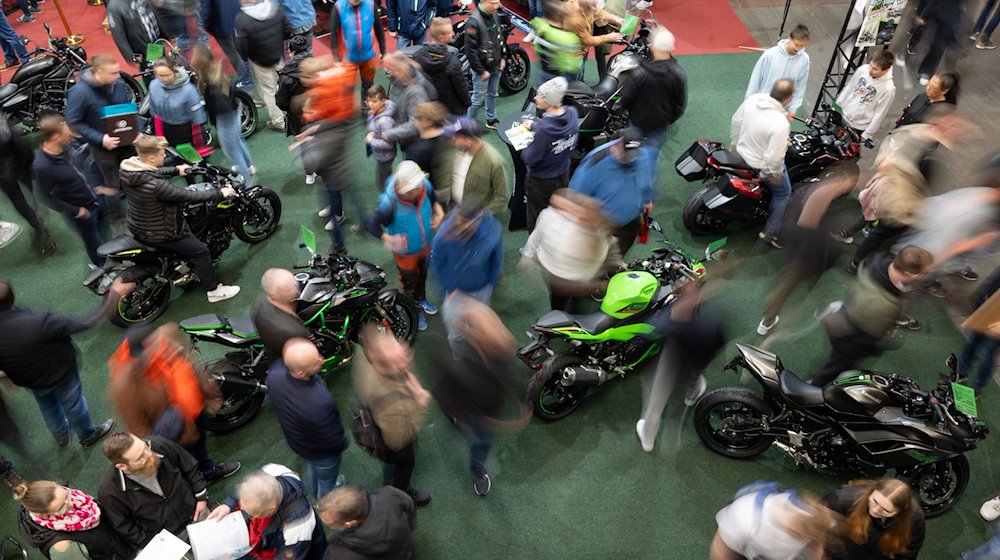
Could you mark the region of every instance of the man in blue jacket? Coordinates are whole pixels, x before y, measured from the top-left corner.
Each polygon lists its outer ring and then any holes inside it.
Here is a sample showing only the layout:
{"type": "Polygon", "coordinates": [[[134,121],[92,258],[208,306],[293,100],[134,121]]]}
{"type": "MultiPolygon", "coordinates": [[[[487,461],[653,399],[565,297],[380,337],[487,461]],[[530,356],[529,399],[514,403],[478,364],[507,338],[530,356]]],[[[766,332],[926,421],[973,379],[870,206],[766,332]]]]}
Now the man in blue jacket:
{"type": "Polygon", "coordinates": [[[658,148],[642,144],[643,134],[637,127],[628,127],[622,137],[598,147],[586,155],[574,173],[569,188],[600,201],[606,216],[614,227],[613,234],[619,243],[620,253],[623,259],[634,242],[639,230],[643,213],[649,214],[653,208],[653,191],[658,148]]]}
{"type": "Polygon", "coordinates": [[[247,61],[240,56],[235,43],[235,19],[240,10],[239,0],[201,0],[200,20],[206,31],[214,37],[229,62],[237,73],[241,87],[251,80],[251,72],[247,61]]]}
{"type": "Polygon", "coordinates": [[[431,21],[435,14],[435,8],[429,0],[413,0],[411,4],[410,0],[387,0],[386,5],[388,16],[388,23],[390,35],[397,39],[397,48],[401,49],[413,45],[421,45],[425,42],[426,33],[431,21]]]}
{"type": "Polygon", "coordinates": [[[567,187],[569,180],[569,169],[578,138],[579,120],[576,107],[563,107],[563,101],[568,85],[567,80],[560,75],[540,85],[534,99],[537,108],[543,112],[542,118],[536,121],[527,121],[523,124],[534,132],[534,140],[520,153],[527,170],[525,188],[527,203],[527,225],[529,232],[533,231],[538,214],[548,206],[550,197],[556,190],[567,187]]]}
{"type": "Polygon", "coordinates": [[[311,0],[278,0],[292,29],[291,36],[302,35],[308,37],[310,47],[311,47],[313,31],[316,23],[316,16],[315,9],[311,0]]]}

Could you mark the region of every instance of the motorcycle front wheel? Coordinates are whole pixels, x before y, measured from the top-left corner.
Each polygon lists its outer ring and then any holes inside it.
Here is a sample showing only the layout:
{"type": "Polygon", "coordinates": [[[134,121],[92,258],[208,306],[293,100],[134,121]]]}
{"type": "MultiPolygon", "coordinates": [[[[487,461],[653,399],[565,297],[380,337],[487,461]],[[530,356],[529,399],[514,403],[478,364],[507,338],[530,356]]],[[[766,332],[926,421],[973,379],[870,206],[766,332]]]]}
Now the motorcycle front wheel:
{"type": "Polygon", "coordinates": [[[152,276],[135,281],[136,287],[131,293],[120,299],[115,311],[110,318],[111,323],[122,328],[127,328],[137,324],[153,320],[160,316],[166,309],[169,303],[172,285],[169,281],[152,276]]]}
{"type": "Polygon", "coordinates": [[[248,206],[244,209],[241,222],[236,228],[234,233],[241,241],[252,244],[258,243],[270,237],[276,230],[281,216],[282,208],[280,197],[274,191],[265,188],[255,193],[250,200],[248,206]]]}
{"type": "Polygon", "coordinates": [[[142,86],[140,84],[135,78],[123,71],[120,73],[120,77],[128,90],[130,98],[129,102],[134,103],[138,106],[141,104],[145,96],[142,86]]]}
{"type": "Polygon", "coordinates": [[[764,434],[764,421],[770,414],[769,407],[761,397],[749,389],[738,387],[727,387],[709,393],[699,400],[695,409],[694,418],[696,432],[704,444],[715,452],[731,458],[747,458],[760,454],[772,444],[772,438],[764,434]]]}
{"type": "Polygon", "coordinates": [[[694,192],[688,200],[683,209],[682,218],[685,226],[692,234],[701,236],[714,235],[726,229],[728,223],[713,215],[712,211],[706,206],[705,197],[711,185],[706,185],[694,192]]]}
{"type": "MultiPolygon", "coordinates": [[[[417,310],[410,298],[398,293],[392,306],[384,308],[387,324],[381,326],[391,331],[396,339],[411,345],[415,338],[417,330],[417,310]]],[[[380,321],[379,315],[373,311],[370,316],[371,321],[378,325],[380,321]]]]}
{"type": "Polygon", "coordinates": [[[234,96],[239,113],[240,119],[241,134],[244,139],[251,137],[256,131],[258,123],[258,116],[256,106],[252,96],[243,90],[237,89],[234,96]]]}
{"type": "Polygon", "coordinates": [[[938,516],[944,513],[954,505],[964,492],[970,478],[970,467],[968,461],[963,454],[949,459],[919,466],[904,472],[898,473],[897,477],[909,483],[914,491],[926,517],[930,518],[938,516]]]}
{"type": "Polygon", "coordinates": [[[510,45],[505,67],[501,73],[500,82],[500,87],[509,94],[515,94],[524,90],[527,86],[530,76],[530,60],[527,53],[524,48],[519,45],[510,45]]]}
{"type": "Polygon", "coordinates": [[[583,364],[583,359],[575,355],[561,355],[555,357],[544,365],[542,369],[533,375],[528,385],[528,399],[533,407],[533,413],[539,418],[550,421],[561,419],[575,410],[580,404],[587,390],[587,386],[564,386],[560,381],[562,377],[561,373],[565,368],[583,364]]]}

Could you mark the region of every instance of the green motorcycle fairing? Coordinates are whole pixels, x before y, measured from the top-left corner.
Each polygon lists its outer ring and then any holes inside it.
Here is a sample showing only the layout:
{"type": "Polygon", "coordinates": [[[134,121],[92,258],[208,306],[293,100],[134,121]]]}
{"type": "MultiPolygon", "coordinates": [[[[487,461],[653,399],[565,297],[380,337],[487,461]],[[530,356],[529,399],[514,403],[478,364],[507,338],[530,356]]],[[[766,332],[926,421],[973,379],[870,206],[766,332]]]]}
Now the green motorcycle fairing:
{"type": "Polygon", "coordinates": [[[647,308],[659,287],[659,280],[652,274],[645,271],[625,271],[614,275],[609,281],[605,296],[601,305],[601,312],[618,319],[625,319],[647,308]]]}
{"type": "Polygon", "coordinates": [[[623,342],[639,336],[649,335],[655,330],[654,326],[646,323],[632,323],[610,328],[598,334],[592,334],[578,326],[559,327],[552,330],[570,339],[585,342],[593,342],[616,341],[623,342]]]}

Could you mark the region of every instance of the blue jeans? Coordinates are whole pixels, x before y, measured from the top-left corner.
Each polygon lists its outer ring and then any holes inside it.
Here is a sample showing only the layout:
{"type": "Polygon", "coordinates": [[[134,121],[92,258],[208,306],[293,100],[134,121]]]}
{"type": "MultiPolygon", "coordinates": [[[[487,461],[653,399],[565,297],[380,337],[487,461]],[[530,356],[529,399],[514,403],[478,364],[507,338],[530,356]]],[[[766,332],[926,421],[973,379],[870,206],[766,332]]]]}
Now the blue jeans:
{"type": "Polygon", "coordinates": [[[75,431],[80,441],[88,440],[96,434],[96,428],[91,420],[87,402],[82,392],[82,387],[78,370],[75,370],[61,382],[53,386],[39,389],[31,389],[38,404],[46,424],[50,431],[57,440],[68,438],[70,434],[70,426],[75,431]]]}
{"type": "Polygon", "coordinates": [[[468,118],[473,119],[477,118],[479,107],[483,105],[485,96],[486,117],[487,121],[498,121],[496,111],[496,100],[498,93],[501,73],[499,69],[490,72],[490,76],[488,80],[483,80],[478,76],[474,76],[473,81],[473,88],[471,104],[467,114],[468,118]]]}
{"type": "Polygon", "coordinates": [[[220,145],[225,155],[243,176],[246,185],[250,185],[252,180],[249,168],[253,164],[249,150],[246,143],[241,134],[240,125],[240,113],[238,109],[227,113],[221,113],[216,116],[216,129],[218,133],[220,145]]]}
{"type": "Polygon", "coordinates": [[[577,80],[579,77],[575,74],[554,74],[546,72],[545,70],[539,69],[538,76],[539,77],[538,84],[539,85],[543,84],[548,81],[558,76],[562,76],[569,84],[577,80]]]}
{"type": "Polygon", "coordinates": [[[333,229],[331,233],[331,238],[335,246],[344,245],[344,237],[342,232],[341,225],[337,219],[343,212],[343,199],[341,191],[327,188],[328,204],[330,211],[329,219],[333,222],[333,229]]]}
{"type": "Polygon", "coordinates": [[[25,16],[31,17],[33,14],[30,9],[38,9],[38,4],[37,0],[31,0],[29,3],[29,0],[18,0],[17,4],[22,11],[25,16]]]}
{"type": "Polygon", "coordinates": [[[529,14],[529,20],[533,19],[536,17],[543,17],[543,10],[544,0],[528,0],[529,14]]]}
{"type": "Polygon", "coordinates": [[[341,460],[341,456],[337,455],[320,459],[304,460],[303,472],[304,482],[307,492],[313,494],[317,499],[321,498],[336,487],[336,481],[339,475],[341,460]]]}
{"type": "Polygon", "coordinates": [[[0,9],[0,46],[4,53],[6,64],[14,64],[18,59],[23,63],[29,61],[29,56],[26,47],[21,43],[19,38],[13,29],[6,15],[0,9]]]}
{"type": "Polygon", "coordinates": [[[959,358],[958,372],[964,375],[971,373],[974,361],[978,359],[980,366],[979,371],[971,384],[974,389],[981,390],[986,386],[992,375],[994,368],[994,359],[996,351],[1000,346],[1000,341],[984,334],[973,332],[968,339],[959,358]]]}
{"type": "Polygon", "coordinates": [[[787,168],[782,163],[782,179],[776,183],[772,183],[766,180],[764,183],[771,192],[771,199],[768,211],[768,218],[765,224],[764,233],[771,235],[777,235],[781,227],[781,221],[786,207],[792,191],[790,180],[787,172],[787,168]]]}
{"type": "Polygon", "coordinates": [[[403,35],[402,33],[398,33],[397,38],[397,49],[402,49],[412,45],[423,45],[425,42],[425,37],[422,36],[418,39],[412,39],[408,37],[403,35]]]}
{"type": "MultiPolygon", "coordinates": [[[[1000,532],[991,537],[987,542],[975,549],[964,552],[961,556],[959,560],[1000,560],[1000,532]]],[[[998,527],[998,524],[994,523],[993,527],[995,531],[998,527]]]]}
{"type": "MultiPolygon", "coordinates": [[[[646,129],[640,126],[639,126],[643,131],[645,135],[644,144],[660,149],[664,143],[667,130],[666,126],[656,129],[646,129]]],[[[635,122],[629,121],[629,126],[638,126],[635,122]]]]}
{"type": "Polygon", "coordinates": [[[467,426],[470,449],[470,458],[469,467],[473,474],[477,474],[485,471],[485,465],[490,449],[493,437],[493,433],[482,424],[482,418],[474,424],[467,426]]]}
{"type": "Polygon", "coordinates": [[[100,209],[91,207],[89,217],[80,219],[76,218],[71,218],[71,223],[75,227],[84,243],[88,257],[93,264],[100,267],[104,261],[98,256],[97,248],[104,242],[98,226],[100,209]]]}
{"type": "Polygon", "coordinates": [[[987,20],[996,6],[997,0],[987,0],[978,18],[974,27],[974,31],[982,31],[982,40],[988,40],[993,32],[1000,23],[1000,9],[996,10],[992,17],[987,25],[987,20]]]}

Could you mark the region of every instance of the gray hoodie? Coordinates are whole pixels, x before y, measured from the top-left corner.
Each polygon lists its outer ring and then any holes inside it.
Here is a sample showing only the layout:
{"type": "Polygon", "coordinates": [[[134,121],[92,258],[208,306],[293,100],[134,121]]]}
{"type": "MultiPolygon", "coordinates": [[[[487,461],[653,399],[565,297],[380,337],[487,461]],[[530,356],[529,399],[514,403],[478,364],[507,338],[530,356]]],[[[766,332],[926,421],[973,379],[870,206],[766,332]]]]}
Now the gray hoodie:
{"type": "Polygon", "coordinates": [[[402,146],[405,146],[418,138],[419,132],[412,118],[412,112],[417,105],[437,98],[437,91],[421,72],[412,67],[408,70],[411,74],[412,80],[407,86],[394,77],[391,81],[391,87],[389,97],[396,107],[394,114],[396,126],[384,132],[384,139],[397,142],[402,146]]]}

